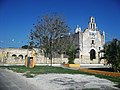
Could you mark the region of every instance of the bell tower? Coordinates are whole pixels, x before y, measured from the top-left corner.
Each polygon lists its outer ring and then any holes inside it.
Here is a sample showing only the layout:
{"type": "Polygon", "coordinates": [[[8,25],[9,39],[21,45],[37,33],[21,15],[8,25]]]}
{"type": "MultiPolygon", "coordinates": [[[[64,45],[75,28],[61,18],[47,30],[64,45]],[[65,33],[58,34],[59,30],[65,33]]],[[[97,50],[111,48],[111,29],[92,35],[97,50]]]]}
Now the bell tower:
{"type": "Polygon", "coordinates": [[[90,17],[90,20],[88,28],[94,31],[96,30],[96,26],[95,19],[94,17],[90,17]]]}

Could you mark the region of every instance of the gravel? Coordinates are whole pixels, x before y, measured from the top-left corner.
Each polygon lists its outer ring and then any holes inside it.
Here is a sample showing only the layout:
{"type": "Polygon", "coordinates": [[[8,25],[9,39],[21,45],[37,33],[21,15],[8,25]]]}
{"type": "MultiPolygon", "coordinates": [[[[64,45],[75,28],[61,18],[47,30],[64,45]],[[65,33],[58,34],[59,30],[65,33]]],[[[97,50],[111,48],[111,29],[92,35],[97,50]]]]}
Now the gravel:
{"type": "Polygon", "coordinates": [[[39,88],[41,90],[81,90],[88,89],[107,90],[118,90],[118,88],[113,86],[116,84],[108,80],[104,79],[98,78],[94,76],[79,74],[42,74],[40,75],[39,75],[33,78],[27,78],[27,81],[32,84],[39,88]]]}

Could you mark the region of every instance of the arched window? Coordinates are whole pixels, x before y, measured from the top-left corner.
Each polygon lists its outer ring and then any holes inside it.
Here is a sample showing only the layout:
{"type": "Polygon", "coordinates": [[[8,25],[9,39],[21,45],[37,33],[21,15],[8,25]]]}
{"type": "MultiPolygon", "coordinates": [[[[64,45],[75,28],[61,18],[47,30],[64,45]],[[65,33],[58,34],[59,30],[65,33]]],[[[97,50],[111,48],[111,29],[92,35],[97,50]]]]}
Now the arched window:
{"type": "Polygon", "coordinates": [[[19,55],[19,57],[18,55],[19,59],[23,59],[23,55],[19,55]]]}
{"type": "Polygon", "coordinates": [[[94,49],[93,48],[90,52],[90,60],[96,59],[96,53],[94,49]]]}

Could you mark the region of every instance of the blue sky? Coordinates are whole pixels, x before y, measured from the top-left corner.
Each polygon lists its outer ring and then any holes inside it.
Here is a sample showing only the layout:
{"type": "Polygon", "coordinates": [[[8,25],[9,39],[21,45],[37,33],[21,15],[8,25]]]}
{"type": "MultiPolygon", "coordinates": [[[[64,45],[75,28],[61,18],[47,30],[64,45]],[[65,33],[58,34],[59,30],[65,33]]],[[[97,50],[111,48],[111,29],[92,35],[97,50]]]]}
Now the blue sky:
{"type": "Polygon", "coordinates": [[[106,41],[108,41],[112,39],[112,38],[116,38],[120,39],[120,1],[118,0],[0,0],[0,47],[20,47],[28,42],[28,36],[31,29],[33,28],[33,24],[35,24],[38,18],[38,16],[44,15],[46,13],[53,12],[57,12],[63,14],[66,18],[67,22],[69,25],[72,31],[73,31],[77,24],[79,24],[83,31],[88,25],[89,18],[90,16],[94,16],[95,17],[98,28],[102,31],[105,31],[106,35],[106,41]]]}

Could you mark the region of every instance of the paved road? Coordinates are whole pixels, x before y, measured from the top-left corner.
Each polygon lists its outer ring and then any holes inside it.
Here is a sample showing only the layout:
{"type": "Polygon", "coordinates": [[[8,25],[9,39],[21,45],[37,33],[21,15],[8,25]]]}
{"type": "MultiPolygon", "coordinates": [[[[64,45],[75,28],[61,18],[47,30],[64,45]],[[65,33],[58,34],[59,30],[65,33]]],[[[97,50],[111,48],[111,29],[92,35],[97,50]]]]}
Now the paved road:
{"type": "Polygon", "coordinates": [[[14,73],[14,72],[3,69],[0,69],[0,90],[42,90],[35,87],[37,86],[35,86],[29,83],[28,82],[25,78],[26,77],[23,77],[18,74],[14,73]]]}

